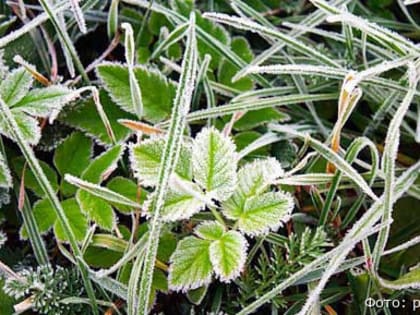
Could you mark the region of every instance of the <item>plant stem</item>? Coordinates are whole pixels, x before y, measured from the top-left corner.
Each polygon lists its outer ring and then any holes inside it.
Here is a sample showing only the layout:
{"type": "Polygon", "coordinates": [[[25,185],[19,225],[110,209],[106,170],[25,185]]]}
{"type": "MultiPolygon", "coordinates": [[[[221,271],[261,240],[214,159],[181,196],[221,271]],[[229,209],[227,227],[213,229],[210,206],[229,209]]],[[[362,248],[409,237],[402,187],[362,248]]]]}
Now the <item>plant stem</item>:
{"type": "Polygon", "coordinates": [[[52,187],[41,167],[39,162],[35,156],[34,152],[26,141],[9,108],[0,96],[0,116],[5,124],[11,136],[16,142],[23,154],[34,175],[56,213],[57,217],[70,244],[72,250],[77,259],[79,269],[82,275],[86,290],[91,301],[93,313],[96,315],[99,314],[92,285],[87,276],[87,271],[84,265],[78,260],[81,260],[83,254],[79,248],[74,234],[70,226],[70,222],[65,213],[63,208],[52,187]]]}

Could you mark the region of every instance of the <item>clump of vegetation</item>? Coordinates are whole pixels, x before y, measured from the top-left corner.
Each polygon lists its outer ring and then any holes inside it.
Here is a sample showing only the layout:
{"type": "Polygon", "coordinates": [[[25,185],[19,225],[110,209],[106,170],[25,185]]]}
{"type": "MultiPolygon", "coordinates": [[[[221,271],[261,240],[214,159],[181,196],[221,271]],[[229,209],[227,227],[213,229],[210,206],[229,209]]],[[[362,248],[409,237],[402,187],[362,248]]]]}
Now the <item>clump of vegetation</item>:
{"type": "Polygon", "coordinates": [[[419,226],[416,203],[419,198],[420,91],[419,1],[303,0],[274,1],[230,0],[195,1],[191,0],[152,1],[134,0],[15,1],[0,2],[0,314],[285,314],[389,314],[396,311],[394,304],[364,302],[390,300],[415,301],[420,283],[418,254],[419,226]]]}

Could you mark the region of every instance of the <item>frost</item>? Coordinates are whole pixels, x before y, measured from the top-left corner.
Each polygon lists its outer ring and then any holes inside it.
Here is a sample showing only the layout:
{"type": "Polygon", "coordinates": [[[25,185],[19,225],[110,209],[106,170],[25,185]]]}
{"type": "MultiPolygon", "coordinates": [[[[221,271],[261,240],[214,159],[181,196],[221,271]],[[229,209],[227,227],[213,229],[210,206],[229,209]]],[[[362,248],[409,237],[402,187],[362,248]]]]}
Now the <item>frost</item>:
{"type": "Polygon", "coordinates": [[[223,135],[214,128],[206,128],[199,133],[193,142],[192,153],[192,160],[194,179],[202,188],[206,190],[207,195],[218,200],[223,201],[230,197],[236,187],[237,179],[236,169],[237,167],[237,155],[235,151],[235,146],[230,138],[223,135]]]}
{"type": "Polygon", "coordinates": [[[220,239],[211,243],[210,248],[210,260],[216,274],[222,282],[228,283],[239,276],[244,267],[247,255],[247,250],[248,244],[244,237],[238,231],[228,231],[220,239]]]}

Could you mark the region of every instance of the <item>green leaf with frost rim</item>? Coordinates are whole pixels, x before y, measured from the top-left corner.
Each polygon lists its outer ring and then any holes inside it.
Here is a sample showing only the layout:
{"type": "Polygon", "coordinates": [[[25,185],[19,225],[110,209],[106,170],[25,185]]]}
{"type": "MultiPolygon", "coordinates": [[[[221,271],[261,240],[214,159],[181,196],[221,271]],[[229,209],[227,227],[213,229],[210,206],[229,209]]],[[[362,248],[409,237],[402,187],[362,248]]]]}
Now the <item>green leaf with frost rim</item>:
{"type": "Polygon", "coordinates": [[[244,237],[238,231],[228,231],[218,240],[212,242],[210,246],[210,260],[216,274],[222,282],[229,282],[239,276],[244,267],[247,255],[246,253],[248,244],[244,237]]]}
{"type": "Polygon", "coordinates": [[[116,217],[114,212],[112,208],[109,203],[102,199],[86,191],[79,189],[76,195],[77,202],[84,213],[93,221],[99,226],[108,231],[111,231],[116,223],[116,217]]]}
{"type": "Polygon", "coordinates": [[[6,78],[1,82],[0,87],[0,95],[7,105],[11,107],[20,100],[24,97],[31,87],[33,82],[32,76],[23,68],[17,68],[8,74],[6,78]]]}
{"type": "Polygon", "coordinates": [[[283,176],[284,172],[279,162],[274,158],[269,158],[265,159],[259,159],[247,164],[240,169],[238,173],[238,181],[237,188],[232,196],[227,201],[223,203],[224,214],[230,218],[238,217],[243,210],[246,200],[251,197],[266,191],[268,187],[272,184],[279,178],[283,176]]]}
{"type": "Polygon", "coordinates": [[[294,206],[293,198],[290,194],[282,192],[269,192],[254,196],[246,200],[243,210],[239,213],[226,212],[225,215],[231,219],[236,220],[238,228],[243,232],[249,235],[254,236],[266,234],[271,230],[275,231],[290,219],[290,215],[294,206]]]}
{"type": "MultiPolygon", "coordinates": [[[[170,113],[175,94],[176,86],[173,82],[169,80],[160,72],[156,69],[153,69],[142,66],[133,67],[135,76],[139,84],[142,96],[144,115],[145,119],[152,122],[158,122],[168,117],[170,113]]],[[[119,105],[122,109],[132,114],[137,114],[132,104],[128,67],[120,64],[112,63],[102,63],[97,68],[97,73],[104,85],[105,90],[108,92],[114,102],[119,105]]]]}
{"type": "MultiPolygon", "coordinates": [[[[165,144],[165,137],[156,137],[143,141],[139,144],[130,146],[130,154],[131,166],[134,171],[136,178],[145,186],[156,186],[158,179],[159,169],[165,144]]],[[[180,149],[179,158],[175,170],[176,174],[183,179],[188,180],[192,180],[191,157],[191,150],[186,144],[182,144],[180,149]]]]}
{"type": "Polygon", "coordinates": [[[207,240],[199,239],[193,236],[185,238],[178,243],[177,247],[170,260],[171,264],[169,270],[169,288],[172,290],[181,291],[185,292],[189,290],[198,288],[206,284],[210,283],[212,274],[212,265],[210,259],[209,249],[211,242],[207,240]]]}
{"type": "Polygon", "coordinates": [[[193,143],[192,154],[192,162],[194,179],[206,192],[212,198],[222,201],[228,199],[234,191],[237,181],[237,175],[236,171],[237,165],[237,160],[236,147],[230,138],[225,136],[215,128],[211,127],[202,130],[196,137],[193,143]]]}
{"type": "Polygon", "coordinates": [[[198,226],[196,228],[194,233],[201,238],[208,240],[218,240],[223,237],[223,236],[225,232],[225,228],[219,223],[215,221],[209,221],[202,223],[198,226]]]}
{"type": "MultiPolygon", "coordinates": [[[[95,104],[92,98],[88,98],[76,103],[75,106],[65,108],[61,113],[58,118],[61,122],[85,133],[89,137],[95,139],[99,144],[108,146],[113,145],[103,122],[98,117],[98,112],[95,104]]],[[[118,119],[134,119],[136,117],[124,111],[112,101],[106,92],[102,88],[99,94],[101,103],[108,118],[116,139],[118,143],[124,142],[132,132],[127,128],[118,123],[118,119]]]]}
{"type": "Polygon", "coordinates": [[[37,89],[33,89],[30,91],[22,98],[16,103],[11,107],[16,110],[18,109],[30,115],[38,117],[46,117],[55,111],[60,111],[63,106],[75,99],[78,95],[78,93],[64,86],[56,85],[37,89]]]}
{"type": "Polygon", "coordinates": [[[195,229],[195,234],[201,238],[193,236],[187,237],[180,241],[176,249],[170,259],[171,264],[169,270],[169,287],[173,290],[187,292],[185,291],[196,289],[202,286],[210,283],[213,272],[224,282],[229,282],[239,275],[245,264],[248,244],[244,237],[238,231],[230,231],[226,232],[224,227],[218,222],[209,221],[201,224],[195,229]]]}
{"type": "MultiPolygon", "coordinates": [[[[180,220],[188,219],[195,214],[199,212],[205,208],[205,203],[194,196],[190,194],[183,192],[179,192],[169,188],[165,196],[164,203],[161,210],[161,220],[165,222],[172,222],[180,220]]],[[[155,207],[156,194],[152,193],[148,198],[143,207],[146,215],[149,216],[155,207]]]]}
{"type": "MultiPolygon", "coordinates": [[[[36,145],[39,141],[41,137],[41,131],[37,120],[34,118],[24,113],[19,110],[12,109],[11,111],[21,132],[28,143],[32,145],[36,145]]],[[[6,127],[4,122],[0,117],[0,133],[13,140],[13,139],[6,127]]]]}
{"type": "Polygon", "coordinates": [[[99,184],[104,180],[117,168],[117,164],[123,153],[125,147],[122,145],[116,145],[95,158],[85,170],[82,174],[82,179],[90,182],[99,184]]]}

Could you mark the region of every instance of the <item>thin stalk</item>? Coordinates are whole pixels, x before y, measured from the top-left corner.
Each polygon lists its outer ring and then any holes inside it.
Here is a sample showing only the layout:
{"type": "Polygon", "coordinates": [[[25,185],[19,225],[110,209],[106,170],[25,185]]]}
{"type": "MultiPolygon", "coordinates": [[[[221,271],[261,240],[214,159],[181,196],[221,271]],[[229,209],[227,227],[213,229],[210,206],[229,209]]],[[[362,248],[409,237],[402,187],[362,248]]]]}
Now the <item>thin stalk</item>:
{"type": "Polygon", "coordinates": [[[138,296],[137,293],[137,284],[139,272],[136,272],[129,282],[128,309],[128,315],[148,314],[149,309],[149,300],[151,289],[159,239],[160,232],[163,224],[160,218],[160,212],[163,207],[165,196],[169,182],[169,178],[173,172],[179,156],[179,152],[183,136],[183,131],[185,127],[185,118],[190,108],[197,70],[197,52],[195,30],[195,16],[192,12],[190,19],[185,55],[182,65],[182,71],[174,103],[168,132],[159,172],[154,213],[150,223],[150,233],[148,239],[146,252],[142,261],[138,258],[133,268],[133,272],[143,265],[139,287],[138,296]],[[137,296],[139,297],[138,305],[134,302],[137,296]]]}
{"type": "MultiPolygon", "coordinates": [[[[49,265],[48,253],[40,233],[34,216],[27,196],[25,193],[23,207],[21,211],[23,222],[27,232],[29,240],[33,248],[34,254],[37,261],[39,265],[49,265]]],[[[6,161],[6,154],[2,140],[0,136],[0,151],[3,155],[6,161]]],[[[14,190],[16,193],[18,199],[19,195],[20,187],[16,182],[14,186],[14,190]]]]}
{"type": "MultiPolygon", "coordinates": [[[[385,175],[385,181],[384,194],[385,198],[384,203],[384,212],[382,218],[383,221],[392,219],[393,205],[394,201],[395,179],[395,161],[397,157],[400,133],[400,128],[404,117],[413,99],[416,87],[419,79],[417,76],[417,71],[413,64],[409,64],[409,91],[402,102],[397,111],[389,126],[387,135],[385,141],[385,147],[382,160],[382,169],[385,175]]],[[[380,233],[375,247],[373,256],[375,269],[379,268],[380,257],[385,248],[390,232],[390,227],[388,227],[380,233]]]]}
{"type": "Polygon", "coordinates": [[[95,315],[99,314],[94,293],[92,284],[87,277],[87,271],[84,266],[80,261],[82,253],[78,245],[74,234],[71,228],[69,220],[62,207],[60,202],[40,165],[40,164],[30,146],[26,141],[9,108],[0,96],[0,116],[5,124],[10,134],[16,142],[35,176],[38,182],[56,213],[58,220],[63,228],[63,232],[68,240],[74,255],[78,258],[77,263],[83,279],[85,287],[92,304],[92,310],[95,315]]]}
{"type": "Polygon", "coordinates": [[[89,83],[89,79],[86,73],[83,65],[80,60],[77,52],[67,31],[62,26],[57,16],[51,7],[50,3],[46,0],[39,0],[40,4],[49,16],[50,20],[58,34],[60,38],[64,48],[68,51],[74,62],[79,72],[85,81],[89,83]]]}

